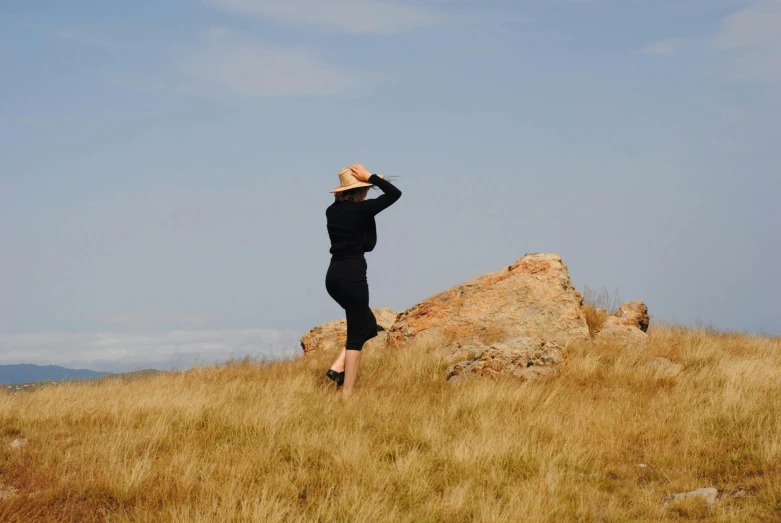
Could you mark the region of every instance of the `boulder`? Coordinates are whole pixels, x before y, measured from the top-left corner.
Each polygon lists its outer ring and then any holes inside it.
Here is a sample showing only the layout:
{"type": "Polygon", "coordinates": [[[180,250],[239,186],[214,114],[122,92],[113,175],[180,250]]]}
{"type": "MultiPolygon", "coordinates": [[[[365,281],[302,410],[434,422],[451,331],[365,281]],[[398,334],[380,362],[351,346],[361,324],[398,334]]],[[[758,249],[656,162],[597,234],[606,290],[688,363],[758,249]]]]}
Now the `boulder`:
{"type": "Polygon", "coordinates": [[[620,305],[618,312],[611,315],[615,324],[631,326],[639,329],[643,332],[647,332],[649,327],[650,319],[647,306],[641,301],[633,301],[620,305]]]}
{"type": "Polygon", "coordinates": [[[554,253],[542,254],[529,254],[507,267],[453,287],[422,302],[400,314],[388,335],[388,345],[392,348],[405,344],[424,334],[438,335],[447,340],[478,340],[488,335],[488,342],[509,340],[520,337],[540,338],[563,344],[572,339],[588,339],[589,331],[581,308],[583,297],[572,285],[566,264],[554,253]]]}
{"type": "Polygon", "coordinates": [[[628,326],[615,323],[610,316],[596,336],[597,339],[614,340],[627,346],[644,347],[648,342],[648,335],[639,329],[635,327],[628,326]]]}
{"type": "MultiPolygon", "coordinates": [[[[329,322],[312,329],[301,338],[301,346],[305,353],[326,350],[340,350],[344,347],[346,340],[346,319],[342,319],[335,321],[329,322]]],[[[395,321],[398,314],[386,308],[372,309],[375,316],[379,327],[383,329],[379,333],[377,337],[367,342],[364,347],[369,349],[384,347],[386,344],[387,333],[395,321]]]]}
{"type": "Polygon", "coordinates": [[[609,316],[596,336],[602,339],[612,339],[630,346],[638,346],[642,347],[648,343],[648,337],[646,333],[648,329],[650,320],[647,307],[642,301],[634,301],[623,304],[619,307],[619,311],[609,316]]]}
{"type": "Polygon", "coordinates": [[[449,360],[455,362],[447,370],[446,377],[448,381],[458,381],[468,377],[497,377],[501,375],[508,375],[513,376],[523,381],[530,381],[555,372],[554,366],[561,362],[566,356],[566,350],[554,343],[542,339],[519,337],[503,343],[496,343],[488,346],[484,345],[459,345],[452,349],[449,360]]]}

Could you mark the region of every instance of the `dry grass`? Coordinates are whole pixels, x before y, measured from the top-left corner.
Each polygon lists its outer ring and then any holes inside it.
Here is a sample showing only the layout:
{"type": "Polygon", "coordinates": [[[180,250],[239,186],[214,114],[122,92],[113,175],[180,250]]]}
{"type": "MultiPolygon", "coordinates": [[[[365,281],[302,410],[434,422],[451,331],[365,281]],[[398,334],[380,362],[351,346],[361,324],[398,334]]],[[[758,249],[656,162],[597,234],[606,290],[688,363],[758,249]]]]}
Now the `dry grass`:
{"type": "Polygon", "coordinates": [[[582,308],[590,333],[593,336],[600,332],[610,314],[617,312],[621,303],[618,290],[611,292],[604,287],[599,292],[587,286],[584,286],[584,304],[582,308]]]}
{"type": "Polygon", "coordinates": [[[333,354],[317,354],[294,361],[263,365],[247,361],[130,382],[110,381],[100,385],[72,384],[16,396],[0,395],[0,484],[18,489],[18,495],[0,502],[0,521],[220,521],[464,522],[469,521],[561,522],[706,520],[724,522],[781,521],[781,340],[659,326],[651,330],[649,347],[641,351],[600,342],[575,345],[559,377],[523,384],[510,380],[445,383],[442,361],[431,355],[434,345],[412,347],[394,352],[366,352],[357,394],[345,404],[323,376],[333,354]],[[694,500],[667,507],[661,503],[667,494],[714,486],[721,492],[718,504],[709,508],[694,500]],[[667,378],[644,371],[644,362],[659,355],[683,366],[681,374],[667,378]],[[27,445],[9,450],[10,441],[26,437],[27,445]]]}
{"type": "Polygon", "coordinates": [[[608,312],[604,309],[593,306],[593,305],[586,304],[582,306],[582,311],[585,317],[589,332],[593,336],[600,332],[609,316],[608,312]]]}
{"type": "Polygon", "coordinates": [[[618,288],[611,292],[605,286],[599,291],[593,289],[588,286],[584,286],[584,291],[583,295],[584,299],[584,304],[599,309],[603,309],[608,315],[618,312],[621,303],[618,288]]]}

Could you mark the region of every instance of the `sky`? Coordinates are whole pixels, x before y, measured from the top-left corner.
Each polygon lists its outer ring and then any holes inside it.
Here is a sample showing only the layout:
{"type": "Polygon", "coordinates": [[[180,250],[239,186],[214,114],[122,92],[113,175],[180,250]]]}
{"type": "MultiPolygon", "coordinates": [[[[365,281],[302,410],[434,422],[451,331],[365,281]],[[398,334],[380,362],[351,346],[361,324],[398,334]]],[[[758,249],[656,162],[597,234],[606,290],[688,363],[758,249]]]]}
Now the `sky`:
{"type": "Polygon", "coordinates": [[[325,291],[324,279],[330,256],[324,214],[342,167],[356,162],[394,179],[404,196],[378,217],[378,247],[368,258],[371,305],[401,311],[451,286],[506,266],[529,252],[556,252],[566,261],[575,287],[617,291],[621,301],[645,300],[655,321],[779,335],[781,324],[781,0],[137,0],[133,2],[4,0],[0,5],[0,364],[33,363],[117,371],[145,368],[176,369],[249,355],[269,359],[299,354],[298,338],[313,326],[344,316],[325,291]]]}

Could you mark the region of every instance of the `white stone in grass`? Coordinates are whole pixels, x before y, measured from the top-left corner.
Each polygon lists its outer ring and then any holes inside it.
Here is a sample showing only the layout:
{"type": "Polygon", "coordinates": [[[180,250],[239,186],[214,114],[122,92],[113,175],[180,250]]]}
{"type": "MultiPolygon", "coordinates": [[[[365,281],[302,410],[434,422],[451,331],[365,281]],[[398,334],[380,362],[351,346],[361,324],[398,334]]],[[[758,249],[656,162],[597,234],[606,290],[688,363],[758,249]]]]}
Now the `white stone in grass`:
{"type": "Polygon", "coordinates": [[[12,487],[5,490],[0,490],[0,502],[11,498],[15,496],[17,492],[15,488],[12,487]]]}
{"type": "Polygon", "coordinates": [[[11,449],[16,449],[21,447],[27,444],[27,440],[23,438],[19,438],[21,439],[16,439],[12,441],[9,445],[10,450],[11,449]]]}
{"type": "Polygon", "coordinates": [[[702,498],[707,505],[712,505],[717,502],[718,490],[714,488],[700,488],[687,493],[679,493],[668,496],[664,499],[664,504],[667,505],[673,502],[689,498],[696,497],[702,498]]]}

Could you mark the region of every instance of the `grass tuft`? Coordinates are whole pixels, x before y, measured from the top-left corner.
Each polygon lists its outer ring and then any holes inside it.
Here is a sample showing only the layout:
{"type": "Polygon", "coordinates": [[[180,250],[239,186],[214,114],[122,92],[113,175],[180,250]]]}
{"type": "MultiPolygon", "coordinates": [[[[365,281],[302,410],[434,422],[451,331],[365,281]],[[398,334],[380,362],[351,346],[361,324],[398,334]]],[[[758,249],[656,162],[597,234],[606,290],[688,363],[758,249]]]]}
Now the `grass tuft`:
{"type": "Polygon", "coordinates": [[[618,288],[611,292],[604,287],[601,290],[597,291],[587,286],[584,286],[584,305],[590,306],[596,309],[601,309],[605,311],[607,315],[617,313],[621,304],[618,288]]]}
{"type": "Polygon", "coordinates": [[[582,308],[590,334],[593,336],[600,332],[609,316],[608,312],[604,309],[598,308],[591,305],[584,305],[582,308]]]}
{"type": "Polygon", "coordinates": [[[608,291],[604,286],[599,292],[587,286],[584,286],[584,303],[582,308],[591,336],[594,336],[599,333],[610,315],[618,311],[621,304],[618,289],[612,292],[608,291]]]}

